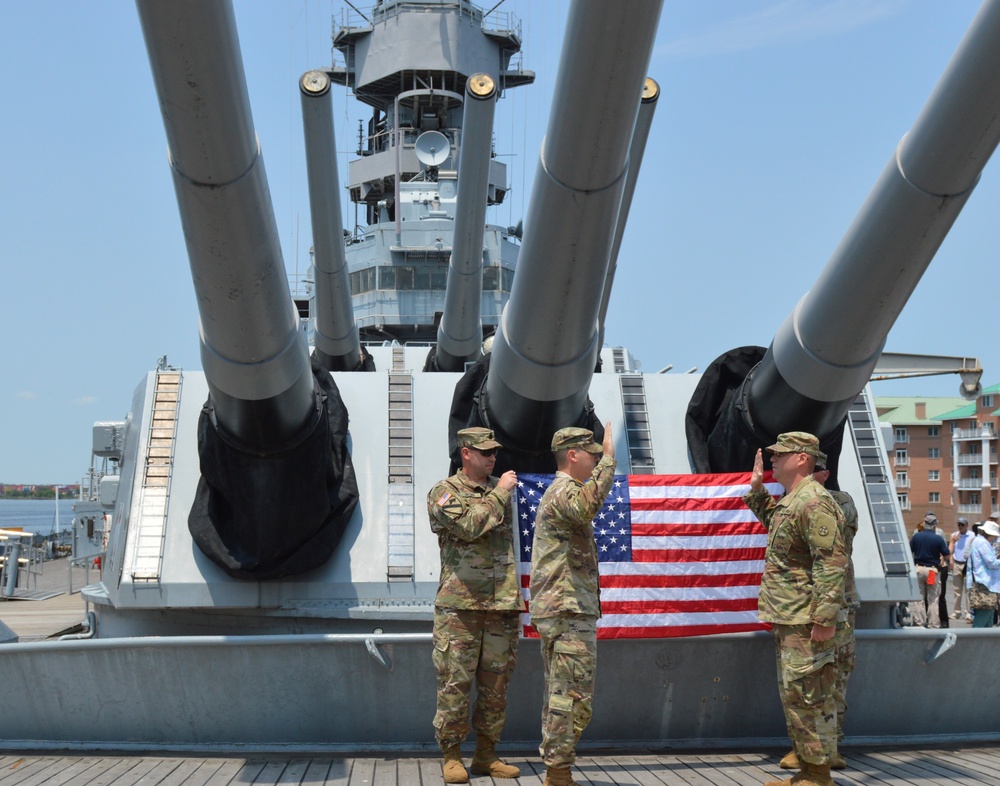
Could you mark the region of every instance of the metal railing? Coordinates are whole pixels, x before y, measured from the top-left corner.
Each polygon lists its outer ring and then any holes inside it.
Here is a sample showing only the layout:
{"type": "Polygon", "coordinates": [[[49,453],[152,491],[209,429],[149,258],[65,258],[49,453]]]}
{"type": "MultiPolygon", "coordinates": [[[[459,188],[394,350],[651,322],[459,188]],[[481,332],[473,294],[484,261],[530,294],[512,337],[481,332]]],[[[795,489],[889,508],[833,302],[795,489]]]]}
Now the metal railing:
{"type": "Polygon", "coordinates": [[[984,438],[991,439],[996,439],[996,434],[991,424],[987,424],[973,429],[956,429],[953,433],[953,439],[957,440],[976,439],[980,439],[984,438]]]}
{"type": "MultiPolygon", "coordinates": [[[[957,458],[958,465],[981,465],[983,461],[983,453],[977,453],[959,454],[957,458]]],[[[989,464],[996,464],[998,460],[998,454],[992,451],[989,455],[989,464]]]]}

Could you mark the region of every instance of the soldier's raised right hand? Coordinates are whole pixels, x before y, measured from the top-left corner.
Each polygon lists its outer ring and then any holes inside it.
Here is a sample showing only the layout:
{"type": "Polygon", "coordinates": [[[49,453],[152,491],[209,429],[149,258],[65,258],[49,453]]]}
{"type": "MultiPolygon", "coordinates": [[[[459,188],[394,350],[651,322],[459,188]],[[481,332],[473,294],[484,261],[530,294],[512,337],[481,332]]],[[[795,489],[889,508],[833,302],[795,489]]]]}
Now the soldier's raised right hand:
{"type": "Polygon", "coordinates": [[[511,470],[507,470],[499,479],[498,485],[508,491],[512,491],[517,485],[517,477],[515,471],[511,470]]]}
{"type": "Polygon", "coordinates": [[[754,464],[750,482],[751,490],[756,491],[760,490],[763,486],[763,474],[764,476],[762,450],[758,449],[755,456],[754,464]]]}
{"type": "Polygon", "coordinates": [[[603,454],[611,458],[615,458],[615,451],[610,420],[605,425],[605,431],[602,446],[603,454]]]}

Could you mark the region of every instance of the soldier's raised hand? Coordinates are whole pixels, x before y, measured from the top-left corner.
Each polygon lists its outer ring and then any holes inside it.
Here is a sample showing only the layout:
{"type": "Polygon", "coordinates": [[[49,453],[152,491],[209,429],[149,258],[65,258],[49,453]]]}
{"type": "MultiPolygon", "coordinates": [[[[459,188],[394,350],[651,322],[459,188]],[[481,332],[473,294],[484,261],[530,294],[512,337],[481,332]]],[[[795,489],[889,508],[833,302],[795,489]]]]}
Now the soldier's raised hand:
{"type": "Polygon", "coordinates": [[[604,455],[614,458],[615,456],[615,451],[611,426],[611,422],[609,420],[605,425],[605,432],[602,446],[604,455]]]}
{"type": "Polygon", "coordinates": [[[508,491],[512,491],[517,485],[517,477],[515,471],[509,470],[500,477],[498,484],[500,487],[508,491]]]}
{"type": "Polygon", "coordinates": [[[756,453],[754,463],[750,484],[752,491],[759,491],[763,486],[763,474],[764,476],[762,450],[758,449],[756,453]]]}

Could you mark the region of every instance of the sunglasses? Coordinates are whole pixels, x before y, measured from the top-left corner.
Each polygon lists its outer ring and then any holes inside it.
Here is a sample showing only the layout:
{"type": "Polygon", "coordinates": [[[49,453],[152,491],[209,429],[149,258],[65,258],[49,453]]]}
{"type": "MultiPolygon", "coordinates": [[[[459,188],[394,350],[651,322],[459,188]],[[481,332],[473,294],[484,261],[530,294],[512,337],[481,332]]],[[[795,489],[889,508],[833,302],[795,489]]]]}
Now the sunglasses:
{"type": "Polygon", "coordinates": [[[490,457],[494,456],[497,452],[497,448],[485,449],[486,450],[472,448],[482,455],[486,457],[490,457]]]}

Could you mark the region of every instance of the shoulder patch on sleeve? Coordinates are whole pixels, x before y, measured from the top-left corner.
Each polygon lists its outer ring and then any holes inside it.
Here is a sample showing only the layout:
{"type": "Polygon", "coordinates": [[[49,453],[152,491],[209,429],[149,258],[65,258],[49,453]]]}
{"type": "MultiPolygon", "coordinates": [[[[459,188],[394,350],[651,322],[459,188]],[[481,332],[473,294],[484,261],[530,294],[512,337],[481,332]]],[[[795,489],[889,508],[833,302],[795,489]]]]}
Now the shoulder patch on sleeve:
{"type": "Polygon", "coordinates": [[[437,505],[443,507],[448,500],[452,498],[451,492],[445,491],[444,493],[436,502],[437,505]]]}
{"type": "Polygon", "coordinates": [[[454,496],[450,492],[446,492],[438,501],[439,506],[446,516],[454,520],[460,519],[465,510],[465,505],[460,497],[454,496]]]}

